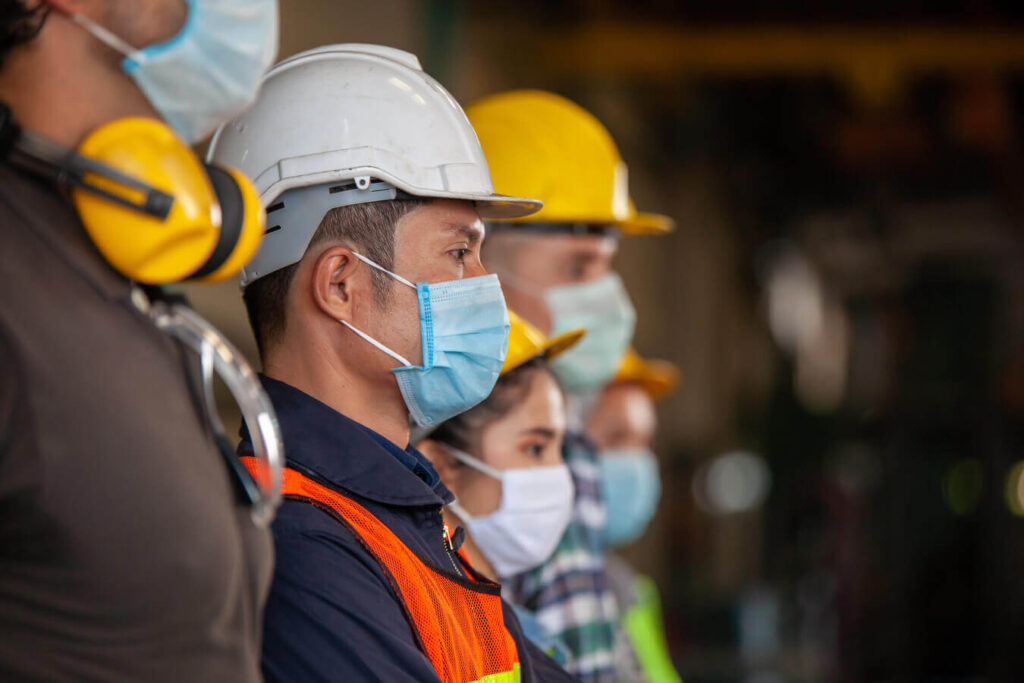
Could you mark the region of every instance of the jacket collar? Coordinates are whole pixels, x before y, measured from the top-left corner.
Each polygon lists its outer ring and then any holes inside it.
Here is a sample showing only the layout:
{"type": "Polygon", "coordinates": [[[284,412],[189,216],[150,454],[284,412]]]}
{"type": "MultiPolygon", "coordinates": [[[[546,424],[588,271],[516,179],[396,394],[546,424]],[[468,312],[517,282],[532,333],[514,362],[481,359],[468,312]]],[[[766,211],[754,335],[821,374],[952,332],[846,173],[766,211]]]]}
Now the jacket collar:
{"type": "MultiPolygon", "coordinates": [[[[402,506],[441,506],[453,500],[452,495],[440,480],[430,462],[411,446],[403,449],[381,436],[298,389],[278,380],[261,376],[262,383],[274,406],[282,433],[288,465],[316,476],[334,486],[383,504],[402,506]]],[[[249,436],[243,425],[241,451],[252,449],[249,436]]]]}

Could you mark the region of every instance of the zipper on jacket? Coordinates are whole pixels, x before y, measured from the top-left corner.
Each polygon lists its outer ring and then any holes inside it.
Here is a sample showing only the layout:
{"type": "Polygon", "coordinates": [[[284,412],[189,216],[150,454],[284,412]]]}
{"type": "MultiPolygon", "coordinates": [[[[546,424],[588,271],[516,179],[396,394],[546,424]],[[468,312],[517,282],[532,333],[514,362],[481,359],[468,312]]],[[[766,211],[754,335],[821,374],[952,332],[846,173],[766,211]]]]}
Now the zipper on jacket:
{"type": "Polygon", "coordinates": [[[449,529],[443,518],[443,514],[439,509],[439,515],[442,527],[442,540],[446,555],[449,559],[456,574],[460,576],[465,575],[459,566],[459,564],[454,556],[455,551],[452,544],[449,529]]]}

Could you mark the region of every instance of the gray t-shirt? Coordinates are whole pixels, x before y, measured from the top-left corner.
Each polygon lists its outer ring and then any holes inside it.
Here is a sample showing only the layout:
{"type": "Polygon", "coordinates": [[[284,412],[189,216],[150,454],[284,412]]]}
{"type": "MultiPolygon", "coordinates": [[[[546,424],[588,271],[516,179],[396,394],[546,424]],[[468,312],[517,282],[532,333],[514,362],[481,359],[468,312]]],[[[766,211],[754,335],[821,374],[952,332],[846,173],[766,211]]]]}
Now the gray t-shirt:
{"type": "Polygon", "coordinates": [[[227,470],[191,388],[192,357],[131,304],[132,285],[108,266],[89,240],[70,203],[55,188],[0,164],[0,680],[258,681],[262,612],[272,566],[270,534],[253,526],[248,509],[237,504],[227,470]]]}

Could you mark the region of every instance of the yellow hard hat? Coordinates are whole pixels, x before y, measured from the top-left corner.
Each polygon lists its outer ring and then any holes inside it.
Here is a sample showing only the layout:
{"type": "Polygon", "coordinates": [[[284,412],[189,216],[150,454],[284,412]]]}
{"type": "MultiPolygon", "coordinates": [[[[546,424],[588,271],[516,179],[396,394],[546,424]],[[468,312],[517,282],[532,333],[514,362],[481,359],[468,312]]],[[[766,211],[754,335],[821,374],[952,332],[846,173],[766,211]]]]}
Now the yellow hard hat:
{"type": "Polygon", "coordinates": [[[634,349],[630,349],[624,356],[612,383],[635,383],[639,385],[656,401],[666,397],[676,389],[680,381],[680,372],[674,364],[668,361],[642,358],[634,349]]]}
{"type": "Polygon", "coordinates": [[[483,98],[467,108],[466,112],[484,149],[494,186],[499,192],[539,198],[545,203],[541,210],[525,218],[513,220],[534,223],[615,225],[626,234],[664,234],[674,229],[674,221],[668,216],[638,212],[629,196],[627,169],[609,132],[594,116],[572,101],[553,93],[536,90],[515,90],[483,98]]]}
{"type": "Polygon", "coordinates": [[[501,372],[502,376],[541,355],[545,360],[550,360],[572,347],[586,332],[581,328],[571,330],[554,337],[548,338],[541,331],[510,309],[509,316],[511,325],[509,335],[508,351],[501,372]]]}

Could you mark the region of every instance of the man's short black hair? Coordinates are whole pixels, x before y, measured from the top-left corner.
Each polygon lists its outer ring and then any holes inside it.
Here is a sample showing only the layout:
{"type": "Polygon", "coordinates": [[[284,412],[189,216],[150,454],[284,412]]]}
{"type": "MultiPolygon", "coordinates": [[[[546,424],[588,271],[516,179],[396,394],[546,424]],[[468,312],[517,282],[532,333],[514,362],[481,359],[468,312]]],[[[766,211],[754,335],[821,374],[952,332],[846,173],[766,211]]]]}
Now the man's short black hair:
{"type": "MultiPolygon", "coordinates": [[[[429,203],[429,199],[399,199],[343,206],[332,209],[325,215],[312,238],[308,249],[327,242],[334,242],[348,245],[387,270],[393,270],[395,243],[395,230],[399,220],[414,209],[429,203]]],[[[261,355],[265,353],[267,346],[277,340],[284,331],[286,323],[286,298],[298,264],[293,264],[269,274],[247,286],[243,295],[249,318],[261,355]]],[[[385,303],[392,284],[390,277],[375,269],[371,269],[376,299],[381,306],[385,303]]]]}
{"type": "Polygon", "coordinates": [[[33,39],[40,31],[50,10],[50,6],[41,1],[32,8],[28,8],[22,0],[0,0],[0,68],[12,49],[33,39]]]}

